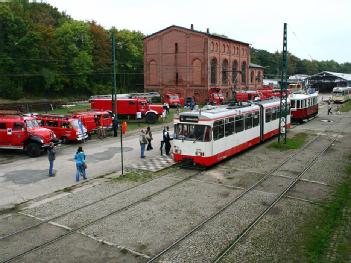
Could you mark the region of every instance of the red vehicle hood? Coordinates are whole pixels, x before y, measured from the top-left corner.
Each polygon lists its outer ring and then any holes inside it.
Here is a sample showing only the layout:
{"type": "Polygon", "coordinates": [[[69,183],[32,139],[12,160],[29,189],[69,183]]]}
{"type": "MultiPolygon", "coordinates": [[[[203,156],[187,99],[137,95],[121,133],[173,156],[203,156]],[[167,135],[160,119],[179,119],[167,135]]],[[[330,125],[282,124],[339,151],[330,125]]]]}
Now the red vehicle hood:
{"type": "Polygon", "coordinates": [[[54,137],[54,134],[50,129],[39,127],[37,128],[28,129],[28,132],[33,136],[37,136],[44,140],[44,144],[48,144],[54,137]]]}
{"type": "Polygon", "coordinates": [[[150,104],[149,106],[150,110],[154,110],[155,111],[160,115],[162,115],[163,109],[163,105],[154,104],[150,104]]]}

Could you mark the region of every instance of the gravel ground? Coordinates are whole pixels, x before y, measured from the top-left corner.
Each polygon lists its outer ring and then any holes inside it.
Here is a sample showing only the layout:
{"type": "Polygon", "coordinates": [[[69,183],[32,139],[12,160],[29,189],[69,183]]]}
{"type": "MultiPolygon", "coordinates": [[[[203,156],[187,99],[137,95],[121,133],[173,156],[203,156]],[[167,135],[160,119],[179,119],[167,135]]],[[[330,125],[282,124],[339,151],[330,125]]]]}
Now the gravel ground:
{"type": "Polygon", "coordinates": [[[235,247],[221,262],[229,263],[236,262],[307,262],[306,259],[300,257],[302,248],[294,247],[294,243],[304,237],[297,234],[298,226],[304,222],[304,218],[308,216],[310,209],[316,209],[316,206],[311,204],[290,199],[282,199],[275,207],[275,209],[267,214],[259,224],[252,229],[248,236],[242,241],[238,243],[235,247]]]}
{"type": "Polygon", "coordinates": [[[151,199],[125,211],[110,217],[96,224],[84,229],[84,233],[95,236],[114,243],[131,248],[136,251],[151,255],[156,253],[160,248],[164,247],[189,229],[203,220],[230,200],[241,193],[241,190],[228,189],[220,185],[204,184],[199,184],[199,182],[185,182],[151,199]]]}
{"type": "Polygon", "coordinates": [[[213,220],[209,222],[202,228],[177,245],[177,247],[162,256],[159,261],[162,262],[209,262],[216,257],[220,250],[224,249],[230,240],[234,239],[257,215],[267,207],[267,204],[273,200],[275,195],[273,194],[266,193],[255,191],[256,192],[251,192],[231,206],[213,220]]]}

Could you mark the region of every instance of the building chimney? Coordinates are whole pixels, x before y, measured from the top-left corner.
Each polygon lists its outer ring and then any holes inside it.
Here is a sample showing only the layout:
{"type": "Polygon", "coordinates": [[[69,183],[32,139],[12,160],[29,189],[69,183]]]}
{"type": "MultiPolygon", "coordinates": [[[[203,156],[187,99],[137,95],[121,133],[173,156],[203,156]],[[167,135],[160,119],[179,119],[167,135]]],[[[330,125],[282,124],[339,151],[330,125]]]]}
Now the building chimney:
{"type": "Polygon", "coordinates": [[[191,26],[191,30],[194,30],[194,27],[192,23],[191,26]]]}
{"type": "Polygon", "coordinates": [[[208,27],[206,32],[208,33],[206,34],[210,34],[209,28],[208,27]]]}

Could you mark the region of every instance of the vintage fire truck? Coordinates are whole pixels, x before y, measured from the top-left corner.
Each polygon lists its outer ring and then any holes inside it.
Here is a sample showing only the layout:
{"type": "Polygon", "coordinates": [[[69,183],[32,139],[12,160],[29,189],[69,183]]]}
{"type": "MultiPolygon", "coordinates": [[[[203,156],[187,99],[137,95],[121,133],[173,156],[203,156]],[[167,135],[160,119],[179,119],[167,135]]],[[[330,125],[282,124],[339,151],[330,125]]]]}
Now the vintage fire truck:
{"type": "Polygon", "coordinates": [[[215,87],[211,88],[210,89],[208,93],[208,102],[211,104],[215,105],[219,105],[223,104],[225,99],[222,93],[220,88],[213,88],[215,87]]]}
{"type": "Polygon", "coordinates": [[[49,129],[54,132],[57,138],[64,144],[70,141],[83,141],[88,137],[87,130],[80,120],[78,118],[74,118],[70,116],[59,115],[49,114],[40,114],[35,116],[39,124],[43,127],[49,129]]]}
{"type": "MultiPolygon", "coordinates": [[[[158,93],[152,92],[150,93],[142,93],[120,94],[117,95],[116,106],[115,112],[116,111],[119,117],[138,118],[139,116],[144,119],[148,123],[155,123],[162,114],[163,110],[162,105],[152,104],[148,101],[151,97],[160,96],[158,93]]],[[[99,95],[97,96],[92,96],[89,100],[91,104],[91,109],[99,111],[112,111],[112,95],[99,95]]]]}
{"type": "Polygon", "coordinates": [[[57,144],[58,140],[56,138],[55,134],[50,130],[46,128],[40,127],[37,121],[34,117],[30,116],[25,116],[17,114],[0,114],[0,149],[16,149],[25,151],[30,157],[35,157],[40,156],[43,151],[48,147],[50,142],[57,144]]]}
{"type": "Polygon", "coordinates": [[[73,113],[72,116],[74,118],[80,119],[84,126],[86,127],[88,135],[90,135],[96,131],[99,125],[106,129],[112,129],[112,119],[113,121],[112,113],[108,111],[89,111],[85,112],[81,112],[73,113]]]}
{"type": "Polygon", "coordinates": [[[178,94],[166,93],[163,97],[163,101],[164,103],[168,103],[170,107],[179,107],[184,106],[184,98],[181,98],[178,94]]]}

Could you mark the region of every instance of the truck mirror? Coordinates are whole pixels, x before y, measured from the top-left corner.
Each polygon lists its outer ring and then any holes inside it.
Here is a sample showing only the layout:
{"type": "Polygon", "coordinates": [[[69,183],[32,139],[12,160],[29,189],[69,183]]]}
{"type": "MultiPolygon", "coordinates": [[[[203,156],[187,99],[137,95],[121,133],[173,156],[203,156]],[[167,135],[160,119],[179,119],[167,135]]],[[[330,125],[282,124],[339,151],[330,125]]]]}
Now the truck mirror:
{"type": "Polygon", "coordinates": [[[12,135],[12,128],[8,128],[7,131],[7,135],[12,135]]]}

